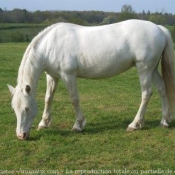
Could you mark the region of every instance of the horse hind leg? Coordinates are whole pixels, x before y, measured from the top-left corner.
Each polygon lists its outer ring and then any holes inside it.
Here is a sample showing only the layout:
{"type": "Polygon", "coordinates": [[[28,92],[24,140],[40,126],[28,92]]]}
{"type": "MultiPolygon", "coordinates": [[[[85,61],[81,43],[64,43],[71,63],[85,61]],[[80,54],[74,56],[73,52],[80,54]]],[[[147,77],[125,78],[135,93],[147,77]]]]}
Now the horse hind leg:
{"type": "Polygon", "coordinates": [[[170,122],[171,122],[172,118],[171,111],[170,113],[170,108],[166,92],[165,84],[160,74],[157,69],[153,72],[153,80],[155,81],[153,81],[157,89],[161,99],[162,111],[162,115],[161,126],[166,127],[168,127],[170,122]]]}
{"type": "Polygon", "coordinates": [[[51,77],[50,75],[46,74],[47,84],[47,88],[45,98],[45,106],[43,114],[42,119],[39,124],[38,127],[38,129],[46,128],[50,126],[51,122],[51,107],[54,95],[55,92],[57,87],[58,81],[58,79],[56,78],[51,77]]]}
{"type": "Polygon", "coordinates": [[[131,131],[139,129],[143,127],[144,117],[144,115],[146,111],[147,106],[152,94],[152,89],[151,85],[152,81],[152,72],[150,70],[146,71],[147,70],[143,71],[142,67],[139,69],[138,70],[140,82],[141,87],[142,97],[141,103],[138,111],[132,123],[128,125],[127,131],[131,131]]]}

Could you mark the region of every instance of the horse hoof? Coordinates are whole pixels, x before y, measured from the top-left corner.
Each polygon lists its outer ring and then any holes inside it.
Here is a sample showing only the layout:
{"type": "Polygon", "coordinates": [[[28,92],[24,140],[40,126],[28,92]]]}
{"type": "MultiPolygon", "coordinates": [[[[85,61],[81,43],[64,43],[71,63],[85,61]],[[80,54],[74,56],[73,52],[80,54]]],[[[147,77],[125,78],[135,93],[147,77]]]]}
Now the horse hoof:
{"type": "Polygon", "coordinates": [[[128,132],[132,132],[138,129],[134,128],[128,126],[126,130],[128,132]]]}
{"type": "Polygon", "coordinates": [[[38,126],[37,130],[40,131],[38,130],[46,129],[48,127],[44,126],[38,126]]]}
{"type": "Polygon", "coordinates": [[[72,130],[73,132],[77,132],[77,133],[82,131],[83,130],[73,127],[72,130]]]}
{"type": "Polygon", "coordinates": [[[161,123],[160,126],[164,128],[168,128],[169,126],[165,124],[161,123]]]}
{"type": "Polygon", "coordinates": [[[77,132],[82,132],[80,131],[84,130],[86,123],[86,119],[84,119],[81,123],[77,124],[78,123],[75,123],[72,129],[72,131],[77,132]]]}

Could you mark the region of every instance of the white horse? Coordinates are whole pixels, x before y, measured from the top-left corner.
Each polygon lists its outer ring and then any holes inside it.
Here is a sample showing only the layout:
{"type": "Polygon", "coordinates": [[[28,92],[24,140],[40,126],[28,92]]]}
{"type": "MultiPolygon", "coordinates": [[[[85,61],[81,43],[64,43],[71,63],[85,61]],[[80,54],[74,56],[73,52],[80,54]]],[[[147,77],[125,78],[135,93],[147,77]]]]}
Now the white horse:
{"type": "Polygon", "coordinates": [[[140,80],[142,96],[140,107],[132,123],[128,127],[128,131],[136,130],[143,126],[143,120],[146,109],[152,93],[152,81],[155,84],[160,95],[162,106],[162,116],[161,125],[168,127],[170,121],[175,107],[175,87],[174,64],[174,53],[172,40],[170,34],[166,28],[159,26],[147,21],[135,20],[130,20],[114,24],[94,27],[87,27],[66,23],[58,23],[47,28],[35,37],[26,50],[21,63],[18,74],[17,86],[14,89],[11,85],[7,85],[12,95],[12,107],[16,113],[17,123],[16,133],[18,138],[23,140],[28,138],[33,120],[37,113],[37,107],[35,99],[36,88],[39,78],[44,71],[47,73],[47,89],[45,99],[45,107],[41,121],[38,129],[48,127],[51,123],[51,105],[58,81],[61,78],[66,85],[70,95],[72,103],[75,109],[76,117],[76,121],[72,130],[81,131],[85,128],[86,121],[79,104],[79,100],[76,81],[76,77],[92,79],[98,79],[111,77],[126,71],[132,67],[136,66],[140,80]],[[158,66],[160,59],[162,67],[162,77],[158,71],[158,66]]]}

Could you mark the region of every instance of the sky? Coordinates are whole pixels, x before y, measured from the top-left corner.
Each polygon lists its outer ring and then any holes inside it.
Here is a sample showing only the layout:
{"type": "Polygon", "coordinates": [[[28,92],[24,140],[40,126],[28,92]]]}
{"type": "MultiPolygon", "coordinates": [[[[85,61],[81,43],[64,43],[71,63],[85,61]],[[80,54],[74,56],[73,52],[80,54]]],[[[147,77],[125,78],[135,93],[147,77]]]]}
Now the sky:
{"type": "Polygon", "coordinates": [[[152,12],[157,12],[170,13],[175,14],[175,0],[0,0],[0,7],[1,9],[12,10],[15,8],[25,9],[29,11],[34,11],[39,10],[43,11],[48,10],[69,10],[74,11],[72,10],[83,11],[88,11],[93,10],[97,11],[116,12],[120,12],[123,5],[131,5],[135,12],[142,12],[143,10],[152,12]]]}

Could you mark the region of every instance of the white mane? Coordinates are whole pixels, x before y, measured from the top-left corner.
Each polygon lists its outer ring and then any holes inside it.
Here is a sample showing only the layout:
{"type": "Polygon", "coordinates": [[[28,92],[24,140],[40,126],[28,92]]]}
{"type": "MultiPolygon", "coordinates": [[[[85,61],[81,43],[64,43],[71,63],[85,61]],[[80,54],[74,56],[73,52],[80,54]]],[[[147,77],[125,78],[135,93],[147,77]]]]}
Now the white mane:
{"type": "Polygon", "coordinates": [[[56,24],[55,24],[46,28],[37,35],[31,42],[27,48],[23,56],[20,67],[19,68],[17,82],[18,84],[22,84],[26,82],[26,81],[31,81],[31,77],[29,76],[36,75],[37,69],[39,62],[35,61],[37,56],[39,56],[36,51],[37,47],[37,46],[39,42],[48,32],[54,28],[56,24]],[[30,80],[26,80],[26,76],[24,81],[23,77],[25,73],[29,75],[27,76],[30,80]],[[29,73],[30,71],[30,75],[29,73]]]}

